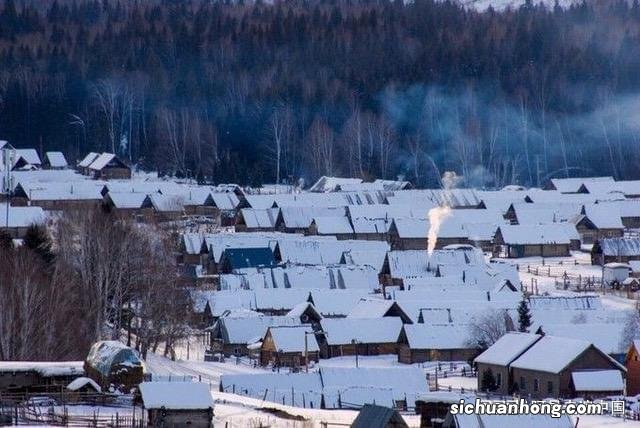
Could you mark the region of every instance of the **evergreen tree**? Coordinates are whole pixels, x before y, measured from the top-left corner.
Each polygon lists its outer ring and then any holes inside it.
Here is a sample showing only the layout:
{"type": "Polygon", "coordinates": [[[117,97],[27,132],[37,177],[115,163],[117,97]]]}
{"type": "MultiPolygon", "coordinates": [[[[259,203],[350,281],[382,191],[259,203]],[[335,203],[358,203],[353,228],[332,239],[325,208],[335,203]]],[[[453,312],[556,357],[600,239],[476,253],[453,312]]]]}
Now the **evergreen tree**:
{"type": "Polygon", "coordinates": [[[50,238],[45,227],[33,224],[27,228],[23,242],[24,247],[32,250],[42,258],[45,262],[49,263],[53,261],[54,257],[50,238]]]}
{"type": "Polygon", "coordinates": [[[528,328],[532,325],[531,318],[531,314],[529,306],[526,299],[522,299],[517,309],[518,313],[518,320],[519,326],[518,330],[521,332],[528,332],[528,328]]]}
{"type": "Polygon", "coordinates": [[[3,250],[12,250],[13,248],[13,244],[11,235],[5,230],[3,229],[1,230],[0,231],[0,249],[3,250]]]}
{"type": "Polygon", "coordinates": [[[491,369],[487,369],[489,370],[484,371],[482,375],[481,384],[481,390],[485,392],[491,392],[496,390],[497,386],[496,379],[491,369]]]}

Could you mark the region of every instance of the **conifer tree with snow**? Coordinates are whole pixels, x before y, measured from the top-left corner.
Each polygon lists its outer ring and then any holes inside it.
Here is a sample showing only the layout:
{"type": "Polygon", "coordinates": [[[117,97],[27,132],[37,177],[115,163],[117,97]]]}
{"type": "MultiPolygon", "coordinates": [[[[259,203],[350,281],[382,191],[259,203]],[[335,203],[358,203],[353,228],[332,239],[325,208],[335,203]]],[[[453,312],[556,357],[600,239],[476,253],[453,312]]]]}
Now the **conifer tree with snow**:
{"type": "Polygon", "coordinates": [[[529,327],[532,325],[531,318],[531,314],[529,306],[526,299],[522,299],[517,309],[518,313],[519,331],[522,332],[528,332],[529,327]]]}
{"type": "Polygon", "coordinates": [[[491,392],[497,390],[497,382],[492,370],[488,369],[489,370],[484,371],[482,375],[481,384],[481,390],[485,392],[491,392]]]}

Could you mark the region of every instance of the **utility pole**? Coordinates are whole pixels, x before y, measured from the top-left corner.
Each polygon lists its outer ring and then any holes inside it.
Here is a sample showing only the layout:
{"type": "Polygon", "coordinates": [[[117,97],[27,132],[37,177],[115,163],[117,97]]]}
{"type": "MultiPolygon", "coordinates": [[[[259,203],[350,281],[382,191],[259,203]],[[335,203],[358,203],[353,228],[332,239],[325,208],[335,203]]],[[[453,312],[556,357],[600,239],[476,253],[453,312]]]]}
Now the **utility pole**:
{"type": "Polygon", "coordinates": [[[359,366],[358,355],[358,344],[360,343],[358,340],[354,339],[353,338],[351,342],[354,346],[355,350],[355,360],[356,368],[360,367],[359,366]]]}
{"type": "Polygon", "coordinates": [[[314,331],[305,331],[304,340],[304,348],[305,368],[305,372],[308,373],[308,341],[307,336],[311,334],[314,335],[318,334],[323,335],[326,337],[328,336],[328,333],[324,331],[320,330],[316,332],[314,331]]]}

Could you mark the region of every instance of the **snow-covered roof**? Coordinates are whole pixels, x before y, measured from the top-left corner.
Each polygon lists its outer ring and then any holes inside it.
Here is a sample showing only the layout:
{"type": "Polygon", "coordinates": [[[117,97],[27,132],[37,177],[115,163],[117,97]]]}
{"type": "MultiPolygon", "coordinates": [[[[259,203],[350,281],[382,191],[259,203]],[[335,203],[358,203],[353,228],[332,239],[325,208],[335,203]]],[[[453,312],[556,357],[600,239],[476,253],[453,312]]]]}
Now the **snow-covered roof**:
{"type": "Polygon", "coordinates": [[[347,318],[323,319],[321,322],[322,329],[328,333],[327,340],[328,345],[340,345],[351,344],[353,339],[360,343],[393,343],[397,342],[402,326],[402,322],[399,317],[385,317],[381,318],[347,318]]]}
{"type": "Polygon", "coordinates": [[[352,234],[353,230],[349,221],[347,217],[343,216],[318,216],[313,219],[313,223],[314,223],[317,229],[317,233],[321,235],[346,234],[352,234]]]}
{"type": "Polygon", "coordinates": [[[67,161],[63,153],[58,151],[50,151],[45,153],[46,160],[49,165],[54,168],[66,168],[68,165],[67,161]]]}
{"type": "Polygon", "coordinates": [[[585,216],[599,229],[622,229],[625,227],[622,223],[619,209],[616,205],[612,206],[608,204],[594,204],[590,205],[585,205],[583,211],[585,216]]]}
{"type": "Polygon", "coordinates": [[[419,238],[425,239],[425,248],[426,246],[426,242],[429,231],[429,224],[428,220],[420,218],[394,218],[393,223],[400,238],[408,238],[412,239],[419,238]]]}
{"type": "Polygon", "coordinates": [[[598,240],[596,244],[605,256],[635,256],[640,255],[640,238],[607,238],[598,240]]]}
{"type": "Polygon", "coordinates": [[[374,183],[382,184],[384,190],[392,191],[403,190],[408,188],[412,185],[409,181],[397,180],[393,180],[375,179],[374,183]]]}
{"type": "Polygon", "coordinates": [[[269,327],[284,326],[293,326],[300,325],[300,320],[292,317],[284,316],[256,316],[254,312],[249,316],[240,317],[236,314],[220,317],[213,326],[213,330],[219,330],[225,342],[229,344],[242,344],[251,343],[258,339],[263,337],[269,327]]]}
{"type": "Polygon", "coordinates": [[[282,219],[286,228],[295,229],[307,229],[315,217],[335,217],[344,216],[345,213],[344,208],[323,207],[309,206],[282,206],[281,211],[282,219]]]}
{"type": "Polygon", "coordinates": [[[581,392],[620,392],[624,390],[624,383],[621,371],[617,370],[594,370],[592,371],[586,371],[572,372],[572,380],[576,391],[581,392]]]}
{"type": "Polygon", "coordinates": [[[163,408],[171,410],[205,410],[210,408],[214,409],[214,402],[209,388],[209,384],[198,382],[144,382],[139,385],[139,389],[142,397],[143,404],[146,409],[159,409],[163,408]]]}
{"type": "Polygon", "coordinates": [[[420,323],[414,324],[407,324],[403,326],[408,342],[410,349],[465,349],[469,348],[468,341],[468,333],[469,329],[467,325],[453,324],[433,325],[420,323]]]}
{"type": "Polygon", "coordinates": [[[352,309],[349,313],[348,318],[379,318],[384,317],[387,312],[391,309],[394,304],[397,304],[397,302],[380,298],[367,298],[365,299],[361,299],[352,309]]]}
{"type": "Polygon", "coordinates": [[[570,244],[570,240],[565,227],[558,227],[554,224],[546,224],[544,225],[501,225],[498,230],[501,234],[504,242],[508,245],[529,245],[552,244],[570,244]]]}
{"type": "Polygon", "coordinates": [[[387,253],[385,249],[375,251],[365,250],[350,250],[343,252],[343,260],[347,265],[368,266],[374,268],[377,272],[381,272],[387,253]]]}
{"type": "Polygon", "coordinates": [[[339,267],[331,268],[331,272],[333,273],[335,286],[339,289],[361,289],[367,291],[372,291],[381,287],[380,286],[378,276],[379,270],[369,266],[361,266],[339,265],[339,267]]]}
{"type": "MultiPolygon", "coordinates": [[[[504,366],[508,365],[543,337],[541,335],[525,333],[507,333],[481,354],[473,360],[477,363],[481,363],[504,366]]],[[[548,355],[542,358],[547,359],[548,355]]]]}
{"type": "Polygon", "coordinates": [[[319,348],[314,334],[305,334],[308,333],[312,333],[313,329],[308,325],[301,326],[290,326],[270,327],[265,335],[271,335],[275,348],[279,352],[281,351],[286,353],[293,352],[305,352],[305,336],[307,336],[307,350],[310,352],[318,352],[319,348]]]}
{"type": "Polygon", "coordinates": [[[16,156],[16,160],[21,157],[25,160],[28,164],[36,166],[41,165],[41,160],[36,150],[31,148],[31,149],[15,149],[16,156]]]}
{"type": "Polygon", "coordinates": [[[393,220],[378,218],[370,218],[358,217],[352,219],[353,231],[357,234],[386,234],[389,230],[393,220]]]}
{"type": "Polygon", "coordinates": [[[101,392],[101,388],[96,382],[91,379],[87,377],[81,377],[77,378],[67,385],[66,389],[72,391],[76,391],[86,386],[86,385],[90,385],[96,392],[101,392]]]}
{"type": "Polygon", "coordinates": [[[518,358],[511,363],[511,367],[553,373],[558,373],[561,371],[592,345],[589,341],[545,335],[518,358]]]}
{"type": "Polygon", "coordinates": [[[103,169],[105,167],[111,162],[115,159],[117,159],[115,154],[111,153],[103,153],[98,156],[91,163],[87,168],[98,171],[103,169]]]}
{"type": "Polygon", "coordinates": [[[518,224],[523,225],[531,225],[540,224],[559,223],[568,221],[580,213],[583,205],[580,203],[563,203],[559,202],[553,203],[527,203],[524,202],[512,205],[518,224]]]}
{"type": "Polygon", "coordinates": [[[239,205],[240,201],[236,194],[231,192],[224,192],[220,193],[212,192],[207,198],[207,202],[211,201],[218,209],[223,210],[233,210],[239,205]]]}
{"type": "Polygon", "coordinates": [[[387,257],[391,276],[397,278],[416,276],[434,275],[428,270],[428,254],[426,250],[408,250],[406,251],[392,251],[388,252],[387,257]]]}
{"type": "Polygon", "coordinates": [[[344,290],[336,289],[338,290],[312,290],[311,295],[315,308],[324,316],[346,316],[361,298],[367,296],[367,291],[359,289],[354,290],[350,289],[344,290]]]}
{"type": "Polygon", "coordinates": [[[33,206],[22,207],[16,206],[11,206],[7,207],[7,204],[1,205],[0,203],[0,228],[7,226],[7,219],[9,228],[22,228],[27,227],[33,224],[40,224],[46,221],[47,215],[41,207],[33,206]],[[9,210],[9,214],[7,217],[7,208],[9,210]]]}
{"type": "Polygon", "coordinates": [[[581,185],[585,183],[600,182],[605,182],[614,183],[613,177],[607,176],[603,177],[595,177],[573,178],[555,178],[551,179],[551,183],[556,190],[562,193],[573,193],[577,192],[581,185]]]}
{"type": "Polygon", "coordinates": [[[542,321],[542,329],[545,334],[560,337],[582,340],[593,344],[607,354],[616,354],[623,353],[627,351],[624,337],[625,323],[605,323],[587,322],[583,324],[567,323],[547,323],[542,321]]]}
{"type": "Polygon", "coordinates": [[[78,167],[84,168],[89,167],[89,166],[99,155],[99,153],[91,152],[90,152],[78,163],[78,167]]]}
{"type": "Polygon", "coordinates": [[[276,208],[257,209],[251,208],[241,209],[241,214],[248,229],[256,229],[260,228],[264,229],[275,228],[276,222],[280,209],[276,208]]]}
{"type": "Polygon", "coordinates": [[[101,192],[102,183],[95,181],[69,181],[71,182],[57,181],[44,182],[38,181],[30,181],[26,182],[21,182],[16,186],[16,190],[19,194],[23,192],[25,197],[32,201],[80,200],[94,200],[98,201],[103,199],[101,192]]]}
{"type": "Polygon", "coordinates": [[[118,192],[109,192],[105,197],[112,202],[115,208],[124,209],[137,209],[142,208],[144,202],[148,195],[144,193],[118,192]]]}
{"type": "Polygon", "coordinates": [[[36,372],[41,376],[48,377],[84,375],[83,361],[40,362],[28,361],[0,361],[0,373],[5,372],[36,372]]]}
{"type": "Polygon", "coordinates": [[[313,304],[305,301],[298,304],[293,307],[285,316],[291,318],[299,319],[307,310],[313,311],[312,312],[316,313],[319,318],[322,318],[322,316],[317,310],[313,304]]]}
{"type": "Polygon", "coordinates": [[[185,253],[191,255],[200,254],[202,250],[203,238],[201,234],[197,233],[182,233],[182,241],[185,253]]]}
{"type": "Polygon", "coordinates": [[[310,192],[331,192],[335,191],[338,186],[343,185],[349,185],[358,184],[363,182],[363,180],[358,178],[348,178],[332,177],[322,176],[317,182],[312,185],[309,189],[310,192]]]}
{"type": "Polygon", "coordinates": [[[182,196],[178,195],[167,195],[156,193],[148,195],[148,200],[156,211],[161,212],[182,212],[184,208],[184,200],[182,196]]]}
{"type": "Polygon", "coordinates": [[[618,181],[617,184],[621,192],[628,197],[640,195],[640,180],[624,180],[622,181],[618,181]]]}

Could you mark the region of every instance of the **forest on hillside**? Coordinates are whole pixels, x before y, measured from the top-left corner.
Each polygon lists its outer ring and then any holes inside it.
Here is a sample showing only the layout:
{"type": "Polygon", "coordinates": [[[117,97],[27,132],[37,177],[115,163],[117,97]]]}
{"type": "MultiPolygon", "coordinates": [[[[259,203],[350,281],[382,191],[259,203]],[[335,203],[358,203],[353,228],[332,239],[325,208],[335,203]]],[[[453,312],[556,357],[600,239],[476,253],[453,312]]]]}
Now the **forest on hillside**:
{"type": "Polygon", "coordinates": [[[491,188],[513,183],[536,185],[550,177],[608,174],[620,179],[640,177],[640,7],[637,1],[618,0],[581,3],[567,9],[540,6],[530,2],[516,10],[476,12],[449,1],[327,0],[246,1],[164,0],[44,0],[39,2],[4,0],[0,6],[0,137],[19,147],[64,151],[69,160],[77,160],[89,151],[114,151],[139,168],[206,181],[258,185],[262,183],[311,181],[321,175],[341,175],[368,178],[394,178],[400,174],[420,186],[436,186],[443,170],[453,170],[464,177],[465,185],[491,188]]]}

